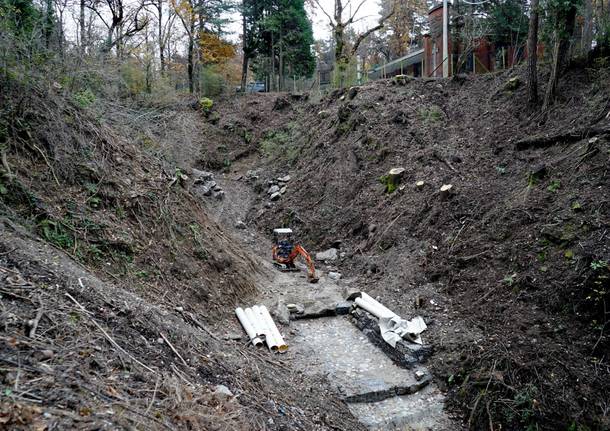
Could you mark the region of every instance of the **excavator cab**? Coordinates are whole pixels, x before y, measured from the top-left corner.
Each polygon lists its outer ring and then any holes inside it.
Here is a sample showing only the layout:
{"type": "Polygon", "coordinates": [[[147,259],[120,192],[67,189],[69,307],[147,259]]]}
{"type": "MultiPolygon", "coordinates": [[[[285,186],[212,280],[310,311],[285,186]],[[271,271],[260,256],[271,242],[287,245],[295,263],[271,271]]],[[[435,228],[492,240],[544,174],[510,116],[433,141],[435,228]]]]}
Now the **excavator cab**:
{"type": "Polygon", "coordinates": [[[293,233],[292,229],[286,228],[277,228],[279,229],[274,229],[273,234],[274,239],[273,254],[274,265],[279,269],[283,271],[299,271],[294,264],[294,259],[290,259],[290,256],[293,251],[294,247],[293,233]]]}
{"type": "Polygon", "coordinates": [[[295,244],[292,230],[288,228],[279,228],[273,230],[274,243],[272,251],[273,262],[276,267],[282,271],[300,271],[294,264],[294,260],[300,255],[305,259],[308,269],[308,280],[312,283],[317,283],[319,279],[316,276],[313,261],[308,253],[301,245],[295,244]]]}

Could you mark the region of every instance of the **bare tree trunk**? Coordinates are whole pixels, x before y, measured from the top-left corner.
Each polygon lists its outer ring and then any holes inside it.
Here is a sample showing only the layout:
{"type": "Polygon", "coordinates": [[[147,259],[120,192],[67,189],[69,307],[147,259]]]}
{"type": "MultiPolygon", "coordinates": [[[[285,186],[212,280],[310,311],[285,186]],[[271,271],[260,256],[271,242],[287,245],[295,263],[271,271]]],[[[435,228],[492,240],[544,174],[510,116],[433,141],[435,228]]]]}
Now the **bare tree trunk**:
{"type": "Polygon", "coordinates": [[[189,85],[189,94],[193,94],[194,90],[193,67],[193,59],[194,43],[193,39],[194,35],[189,35],[189,39],[187,57],[187,69],[189,85]]]}
{"type": "Polygon", "coordinates": [[[538,31],[539,19],[539,12],[538,8],[539,4],[539,0],[532,0],[531,5],[527,46],[528,54],[527,71],[528,101],[528,104],[531,108],[537,106],[538,102],[537,60],[538,31]]]}
{"type": "Polygon", "coordinates": [[[85,0],[80,0],[80,15],[79,19],[80,35],[80,46],[81,54],[84,54],[86,50],[86,41],[87,39],[86,34],[85,9],[85,0]]]}
{"type": "Polygon", "coordinates": [[[592,0],[584,0],[584,9],[582,37],[581,42],[582,42],[581,51],[582,55],[585,56],[588,54],[591,49],[593,36],[593,7],[592,0]]]}
{"type": "Polygon", "coordinates": [[[158,17],[159,21],[158,26],[158,38],[159,50],[160,62],[161,74],[164,75],[165,71],[165,58],[164,56],[165,46],[163,34],[163,0],[157,0],[156,6],[158,11],[158,17]]]}
{"type": "Polygon", "coordinates": [[[44,29],[45,45],[47,49],[49,49],[51,40],[53,25],[53,0],[46,0],[45,11],[45,22],[44,29]]]}
{"type": "Polygon", "coordinates": [[[242,3],[244,10],[242,13],[242,25],[243,51],[242,65],[241,84],[241,92],[245,93],[246,89],[248,68],[249,58],[249,47],[247,42],[249,38],[247,34],[247,26],[245,8],[245,1],[242,3]]]}
{"type": "Polygon", "coordinates": [[[563,29],[559,28],[555,30],[555,41],[553,51],[553,63],[551,73],[547,87],[543,106],[543,110],[546,111],[552,103],[555,97],[559,77],[563,71],[570,45],[570,39],[574,31],[576,14],[576,7],[572,2],[570,9],[566,12],[564,21],[557,24],[564,27],[563,29]]]}

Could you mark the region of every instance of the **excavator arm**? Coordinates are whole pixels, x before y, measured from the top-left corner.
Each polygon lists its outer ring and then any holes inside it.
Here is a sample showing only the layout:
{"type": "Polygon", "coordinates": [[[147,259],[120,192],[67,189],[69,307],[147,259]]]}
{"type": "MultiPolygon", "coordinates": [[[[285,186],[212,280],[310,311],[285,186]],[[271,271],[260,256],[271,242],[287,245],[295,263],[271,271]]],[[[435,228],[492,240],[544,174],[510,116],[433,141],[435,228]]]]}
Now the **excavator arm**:
{"type": "Polygon", "coordinates": [[[290,256],[290,259],[293,260],[300,254],[305,260],[308,268],[308,278],[310,283],[316,283],[320,280],[316,275],[314,263],[309,254],[301,245],[296,245],[293,250],[290,256]]]}

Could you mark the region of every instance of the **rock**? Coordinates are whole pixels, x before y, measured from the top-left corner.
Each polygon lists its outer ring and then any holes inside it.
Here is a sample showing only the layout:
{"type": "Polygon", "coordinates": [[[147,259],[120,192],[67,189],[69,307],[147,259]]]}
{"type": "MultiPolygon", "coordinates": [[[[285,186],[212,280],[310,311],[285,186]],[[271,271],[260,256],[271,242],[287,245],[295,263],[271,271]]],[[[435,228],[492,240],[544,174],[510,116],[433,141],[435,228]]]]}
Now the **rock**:
{"type": "Polygon", "coordinates": [[[397,168],[392,168],[388,173],[388,175],[395,176],[402,176],[406,169],[401,167],[397,168]]]}
{"type": "Polygon", "coordinates": [[[218,200],[223,200],[225,195],[225,192],[223,191],[217,191],[219,192],[214,192],[213,197],[217,199],[218,200]]]}
{"type": "Polygon", "coordinates": [[[422,189],[424,187],[425,183],[425,182],[420,180],[416,182],[416,188],[418,189],[422,189]]]}
{"type": "Polygon", "coordinates": [[[267,192],[270,195],[272,195],[280,191],[280,187],[277,185],[272,185],[267,192]]]}
{"type": "Polygon", "coordinates": [[[334,248],[331,248],[325,251],[316,253],[316,260],[321,261],[332,261],[337,259],[338,255],[338,250],[334,248]]]}
{"type": "Polygon", "coordinates": [[[243,339],[244,338],[242,334],[236,332],[232,332],[224,335],[223,339],[227,340],[238,341],[243,339]]]}
{"type": "Polygon", "coordinates": [[[341,302],[336,305],[335,310],[336,314],[339,315],[348,315],[350,312],[352,307],[352,303],[347,301],[343,302],[341,302]]]}
{"type": "Polygon", "coordinates": [[[235,223],[235,227],[238,229],[246,229],[246,225],[243,221],[239,220],[235,223]]]}
{"type": "Polygon", "coordinates": [[[426,375],[426,373],[425,372],[421,370],[416,370],[414,374],[417,381],[421,381],[426,375]]]}
{"type": "Polygon", "coordinates": [[[282,195],[278,192],[274,192],[276,193],[271,194],[270,199],[271,201],[275,201],[279,199],[281,196],[282,195]]]}
{"type": "Polygon", "coordinates": [[[192,176],[195,178],[195,182],[204,182],[213,180],[213,175],[211,172],[196,170],[198,169],[193,168],[192,171],[192,176]]]}
{"type": "Polygon", "coordinates": [[[281,299],[278,299],[276,304],[274,308],[271,313],[281,325],[289,325],[290,321],[290,311],[288,307],[284,303],[281,299]]]}
{"type": "Polygon", "coordinates": [[[305,310],[305,307],[301,304],[295,304],[291,303],[293,304],[287,304],[286,306],[290,313],[293,314],[303,314],[305,310]]]}
{"type": "Polygon", "coordinates": [[[213,188],[213,191],[216,192],[222,191],[222,189],[219,185],[215,185],[213,188]]]}
{"type": "Polygon", "coordinates": [[[283,187],[279,190],[280,195],[281,194],[285,194],[286,190],[287,192],[287,187],[285,186],[283,187]]]}
{"type": "Polygon", "coordinates": [[[215,398],[221,401],[225,401],[230,399],[233,398],[234,394],[229,390],[229,388],[224,385],[216,385],[212,393],[215,398]]]}
{"type": "Polygon", "coordinates": [[[273,205],[269,202],[265,202],[264,205],[265,208],[271,208],[272,206],[273,205]]]}
{"type": "Polygon", "coordinates": [[[329,272],[328,275],[328,277],[334,280],[338,280],[341,279],[342,276],[343,275],[337,272],[329,272]]]}
{"type": "Polygon", "coordinates": [[[46,350],[41,350],[34,353],[35,358],[40,361],[46,361],[51,359],[55,356],[53,351],[49,349],[44,349],[46,350]]]}
{"type": "Polygon", "coordinates": [[[288,175],[278,178],[278,181],[286,183],[290,181],[291,180],[291,176],[289,175],[288,175]]]}

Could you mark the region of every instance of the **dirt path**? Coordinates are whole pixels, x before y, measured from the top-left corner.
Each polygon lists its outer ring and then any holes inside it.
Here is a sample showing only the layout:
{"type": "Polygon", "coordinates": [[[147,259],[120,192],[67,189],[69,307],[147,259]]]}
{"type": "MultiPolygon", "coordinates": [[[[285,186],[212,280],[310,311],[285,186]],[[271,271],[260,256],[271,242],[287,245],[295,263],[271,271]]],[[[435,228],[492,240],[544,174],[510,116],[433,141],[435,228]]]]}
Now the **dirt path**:
{"type": "MultiPolygon", "coordinates": [[[[333,313],[337,304],[345,300],[352,284],[356,281],[351,279],[335,281],[328,276],[327,268],[319,268],[320,283],[313,285],[307,282],[303,266],[300,273],[283,273],[276,270],[268,259],[271,244],[268,238],[248,226],[239,229],[236,222],[244,220],[255,199],[252,188],[233,174],[214,178],[226,193],[223,201],[208,201],[213,217],[245,242],[251,253],[255,255],[262,271],[258,282],[261,294],[258,302],[265,304],[275,315],[278,322],[286,304],[299,304],[309,318],[294,320],[285,318],[280,329],[290,347],[289,352],[281,359],[306,375],[325,376],[331,391],[346,403],[354,416],[369,429],[382,430],[398,429],[405,430],[455,430],[461,427],[444,412],[444,396],[434,383],[430,373],[422,364],[409,369],[396,364],[345,316],[325,316],[333,313]]],[[[240,327],[233,321],[233,330],[240,331],[240,327]]]]}

